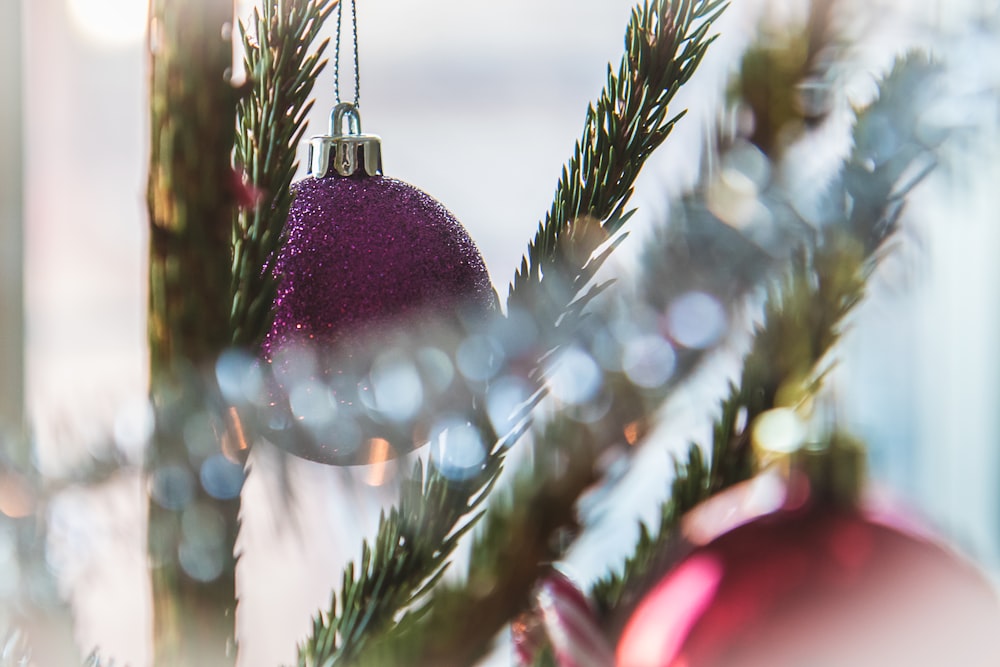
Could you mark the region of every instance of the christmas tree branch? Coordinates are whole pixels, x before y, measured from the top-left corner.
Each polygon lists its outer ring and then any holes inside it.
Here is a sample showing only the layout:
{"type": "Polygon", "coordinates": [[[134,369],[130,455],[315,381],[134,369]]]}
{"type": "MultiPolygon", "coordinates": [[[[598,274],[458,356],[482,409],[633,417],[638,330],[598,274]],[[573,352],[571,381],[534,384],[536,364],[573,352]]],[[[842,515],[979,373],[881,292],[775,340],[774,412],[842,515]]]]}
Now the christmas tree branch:
{"type": "Polygon", "coordinates": [[[895,230],[904,197],[927,171],[919,169],[921,160],[934,146],[919,140],[927,134],[919,130],[918,115],[909,111],[911,100],[925,94],[938,70],[918,54],[899,61],[880,86],[880,98],[859,115],[854,132],[854,148],[829,194],[840,210],[822,231],[815,247],[803,249],[783,281],[769,292],[762,323],[755,329],[753,344],[745,359],[741,377],[724,402],[714,429],[711,463],[706,466],[699,446],[691,447],[687,464],[677,465],[670,498],[661,506],[661,522],[654,536],[643,526],[638,545],[620,573],[610,574],[593,586],[592,595],[603,614],[622,620],[655,574],[662,571],[669,545],[676,541],[680,516],[705,498],[751,476],[755,468],[750,441],[754,419],[772,408],[797,404],[820,389],[823,362],[839,338],[842,322],[863,297],[866,283],[876,265],[880,249],[895,230]],[[892,121],[900,139],[893,151],[886,153],[871,128],[885,126],[892,121]],[[915,171],[910,179],[903,178],[908,171],[915,171]]]}
{"type": "MultiPolygon", "coordinates": [[[[403,482],[398,505],[381,517],[374,545],[363,543],[361,560],[357,566],[352,563],[345,569],[339,596],[334,595],[328,612],[316,617],[311,637],[300,648],[298,663],[301,667],[350,663],[355,660],[370,636],[388,626],[400,610],[409,606],[440,578],[458,541],[475,522],[470,516],[486,498],[500,471],[508,442],[495,447],[488,459],[471,478],[459,481],[450,479],[432,458],[425,467],[418,461],[410,477],[403,482]]],[[[495,442],[498,436],[486,420],[474,426],[484,442],[495,442]]]]}
{"type": "Polygon", "coordinates": [[[370,643],[357,662],[363,665],[382,666],[401,665],[447,667],[473,664],[486,654],[497,633],[528,604],[528,597],[537,580],[560,553],[554,546],[553,536],[560,530],[574,525],[574,502],[597,478],[595,462],[600,451],[592,429],[563,415],[541,428],[533,440],[535,464],[527,474],[519,474],[507,501],[492,507],[474,544],[467,580],[461,584],[436,587],[422,609],[409,613],[383,636],[370,643]]]}
{"type": "MultiPolygon", "coordinates": [[[[670,117],[668,107],[679,87],[690,79],[714,38],[707,35],[711,26],[728,5],[721,0],[647,0],[633,11],[625,36],[626,51],[616,73],[609,65],[607,85],[595,104],[588,108],[584,130],[557,184],[552,208],[542,221],[509,288],[508,305],[515,307],[533,299],[532,294],[548,268],[563,261],[567,246],[576,246],[573,252],[586,260],[599,245],[619,231],[631,216],[626,207],[632,195],[633,184],[647,158],[662,144],[684,112],[670,117]],[[562,237],[569,235],[577,239],[567,244],[562,237]]],[[[607,255],[583,263],[572,283],[582,285],[589,281],[607,255]]]]}
{"type": "Polygon", "coordinates": [[[268,267],[279,246],[292,197],[290,186],[298,165],[295,161],[296,149],[307,128],[306,116],[314,103],[308,99],[316,80],[327,62],[321,59],[329,40],[309,49],[338,0],[268,0],[254,14],[250,30],[241,21],[240,30],[245,52],[244,64],[249,78],[248,93],[237,105],[236,165],[249,177],[249,199],[234,217],[233,232],[231,331],[235,346],[255,349],[270,326],[271,308],[276,288],[276,279],[268,267]]]}
{"type": "Polygon", "coordinates": [[[598,607],[607,617],[629,608],[652,583],[648,578],[661,570],[672,553],[669,546],[676,541],[680,517],[706,498],[752,476],[755,467],[750,448],[751,427],[757,416],[790,400],[800,401],[819,389],[818,366],[837,340],[841,322],[862,297],[868,270],[859,245],[841,230],[832,230],[822,241],[811,258],[799,257],[784,283],[771,291],[762,324],[756,329],[752,348],[745,358],[742,376],[722,404],[721,415],[715,424],[710,464],[705,464],[701,447],[692,445],[686,464],[676,463],[670,498],[660,508],[660,524],[654,536],[643,525],[638,542],[622,573],[609,575],[594,585],[591,593],[598,607]]]}
{"type": "Polygon", "coordinates": [[[232,24],[232,3],[225,0],[152,0],[150,7],[150,84],[151,140],[148,199],[150,229],[148,330],[150,353],[150,386],[157,422],[146,463],[150,491],[148,540],[152,582],[155,666],[235,664],[234,614],[235,594],[233,549],[238,525],[238,492],[222,498],[200,483],[201,464],[213,458],[219,439],[210,439],[198,457],[190,456],[184,433],[185,420],[205,408],[202,373],[230,343],[230,224],[234,208],[231,159],[234,141],[236,93],[226,79],[232,63],[231,46],[223,27],[232,24]]]}
{"type": "Polygon", "coordinates": [[[811,0],[808,13],[801,28],[787,33],[779,33],[773,28],[762,26],[762,35],[743,55],[739,75],[732,86],[742,104],[752,113],[753,125],[747,140],[770,158],[778,159],[791,142],[798,138],[806,128],[824,120],[830,110],[831,96],[828,91],[828,69],[834,61],[831,55],[837,45],[835,10],[839,0],[811,0]]]}

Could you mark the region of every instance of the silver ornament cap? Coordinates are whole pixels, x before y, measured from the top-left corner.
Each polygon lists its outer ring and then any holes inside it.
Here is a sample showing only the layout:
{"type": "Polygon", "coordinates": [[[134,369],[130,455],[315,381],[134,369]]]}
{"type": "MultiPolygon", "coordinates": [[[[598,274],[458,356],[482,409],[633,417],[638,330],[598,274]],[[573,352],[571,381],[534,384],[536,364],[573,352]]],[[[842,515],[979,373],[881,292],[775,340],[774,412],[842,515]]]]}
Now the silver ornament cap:
{"type": "Polygon", "coordinates": [[[362,134],[360,115],[356,106],[350,103],[343,102],[337,104],[331,113],[329,134],[312,137],[309,143],[309,175],[318,178],[336,175],[347,177],[357,175],[373,176],[382,174],[381,149],[381,140],[379,136],[362,134]]]}

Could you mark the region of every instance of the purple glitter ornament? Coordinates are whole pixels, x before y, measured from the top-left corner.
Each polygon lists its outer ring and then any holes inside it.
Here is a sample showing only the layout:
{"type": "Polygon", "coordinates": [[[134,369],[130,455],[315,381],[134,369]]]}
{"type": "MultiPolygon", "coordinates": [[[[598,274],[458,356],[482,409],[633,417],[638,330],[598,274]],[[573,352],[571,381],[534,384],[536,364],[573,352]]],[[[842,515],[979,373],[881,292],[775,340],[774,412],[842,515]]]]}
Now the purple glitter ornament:
{"type": "MultiPolygon", "coordinates": [[[[326,355],[333,348],[350,350],[354,345],[370,345],[372,336],[392,330],[392,325],[403,322],[412,327],[424,313],[437,317],[460,309],[486,315],[497,308],[497,298],[481,255],[463,227],[441,204],[414,186],[381,175],[381,158],[378,137],[360,134],[360,119],[353,104],[338,104],[331,117],[331,135],[313,138],[310,143],[310,176],[296,184],[286,229],[287,240],[272,265],[279,282],[273,306],[274,322],[262,345],[263,356],[271,365],[279,387],[272,399],[277,410],[287,408],[296,386],[321,387],[342,378],[339,358],[326,355]],[[303,376],[301,358],[304,353],[313,367],[303,376]]],[[[371,462],[374,454],[365,442],[338,442],[329,429],[310,429],[291,401],[286,437],[273,433],[271,439],[299,456],[330,464],[371,462]]],[[[413,442],[398,443],[382,433],[374,439],[391,442],[394,455],[413,447],[413,442]]],[[[343,430],[343,418],[333,428],[343,430]]],[[[350,401],[338,395],[342,405],[350,401]]]]}
{"type": "Polygon", "coordinates": [[[262,349],[269,360],[281,348],[313,341],[324,346],[340,342],[373,326],[425,311],[436,312],[467,305],[488,311],[496,300],[484,262],[464,228],[443,206],[423,192],[399,180],[381,176],[308,178],[298,184],[288,221],[287,240],[274,265],[280,282],[273,308],[275,320],[262,349]]]}

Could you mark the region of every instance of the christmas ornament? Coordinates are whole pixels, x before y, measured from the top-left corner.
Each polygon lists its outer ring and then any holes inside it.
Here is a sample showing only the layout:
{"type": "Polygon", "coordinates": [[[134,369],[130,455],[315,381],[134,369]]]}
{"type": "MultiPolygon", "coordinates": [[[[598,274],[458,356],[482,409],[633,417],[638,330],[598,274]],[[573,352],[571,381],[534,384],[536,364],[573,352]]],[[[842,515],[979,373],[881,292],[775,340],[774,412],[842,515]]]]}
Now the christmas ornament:
{"type": "Polygon", "coordinates": [[[1000,647],[995,629],[1000,628],[1000,612],[994,592],[980,575],[941,545],[876,519],[852,502],[837,502],[814,486],[805,501],[740,525],[695,550],[649,592],[629,620],[616,652],[618,666],[707,667],[794,667],[958,665],[983,667],[1000,664],[1000,647]]]}
{"type": "Polygon", "coordinates": [[[423,312],[443,312],[466,305],[484,312],[494,307],[496,298],[483,260],[464,228],[442,205],[423,192],[399,180],[382,176],[378,137],[360,134],[360,117],[351,103],[341,103],[333,110],[330,136],[315,137],[310,144],[311,177],[298,183],[287,226],[287,241],[274,263],[281,280],[274,303],[274,324],[264,340],[264,354],[271,360],[279,349],[304,343],[334,344],[345,338],[423,312]]]}
{"type": "Polygon", "coordinates": [[[546,645],[551,649],[557,667],[605,667],[612,664],[613,654],[604,637],[591,604],[576,584],[563,573],[555,570],[544,578],[537,591],[531,609],[523,614],[512,624],[511,631],[517,664],[526,667],[535,664],[539,653],[546,645]]]}
{"type": "MultiPolygon", "coordinates": [[[[332,348],[372,348],[372,340],[395,325],[418,323],[424,315],[443,315],[457,311],[488,314],[498,303],[482,257],[466,231],[446,208],[422,191],[406,183],[382,175],[380,138],[360,131],[356,17],[351,2],[354,31],[355,94],[353,103],[340,101],[339,78],[340,36],[342,3],[338,5],[335,89],[337,103],[331,114],[329,135],[314,137],[309,142],[309,176],[293,186],[295,194],[286,225],[286,240],[272,266],[279,283],[273,305],[273,324],[262,343],[263,356],[271,365],[278,385],[286,396],[295,391],[294,383],[325,382],[345,370],[323,355],[332,348]]],[[[326,463],[371,462],[364,448],[341,446],[312,431],[319,441],[309,447],[295,446],[294,453],[326,463]]],[[[309,426],[302,415],[290,415],[298,427],[309,426]]],[[[393,441],[392,454],[413,447],[393,441]]],[[[271,437],[283,446],[300,438],[271,437]]],[[[287,401],[276,395],[274,402],[278,413],[287,401]]],[[[289,420],[270,419],[284,427],[289,420]]]]}

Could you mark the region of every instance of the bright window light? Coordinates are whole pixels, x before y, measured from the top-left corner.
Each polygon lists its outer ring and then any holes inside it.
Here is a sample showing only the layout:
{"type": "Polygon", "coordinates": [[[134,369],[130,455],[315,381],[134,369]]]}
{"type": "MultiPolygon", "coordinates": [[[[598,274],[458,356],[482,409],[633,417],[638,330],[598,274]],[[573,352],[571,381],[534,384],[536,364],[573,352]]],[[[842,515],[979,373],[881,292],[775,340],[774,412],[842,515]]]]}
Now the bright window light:
{"type": "Polygon", "coordinates": [[[138,43],[144,36],[148,15],[148,0],[66,0],[70,17],[77,31],[88,40],[104,47],[119,47],[138,43]]]}

